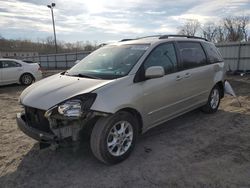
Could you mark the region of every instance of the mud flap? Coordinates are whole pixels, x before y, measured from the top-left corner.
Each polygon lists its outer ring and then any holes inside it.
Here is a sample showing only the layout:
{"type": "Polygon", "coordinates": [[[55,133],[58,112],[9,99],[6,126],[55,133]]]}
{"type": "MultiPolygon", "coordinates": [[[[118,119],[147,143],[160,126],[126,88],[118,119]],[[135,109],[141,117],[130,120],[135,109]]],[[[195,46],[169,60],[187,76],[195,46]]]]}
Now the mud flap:
{"type": "Polygon", "coordinates": [[[235,97],[238,102],[241,108],[241,104],[232,87],[228,81],[225,81],[224,84],[224,93],[232,96],[235,97]]]}

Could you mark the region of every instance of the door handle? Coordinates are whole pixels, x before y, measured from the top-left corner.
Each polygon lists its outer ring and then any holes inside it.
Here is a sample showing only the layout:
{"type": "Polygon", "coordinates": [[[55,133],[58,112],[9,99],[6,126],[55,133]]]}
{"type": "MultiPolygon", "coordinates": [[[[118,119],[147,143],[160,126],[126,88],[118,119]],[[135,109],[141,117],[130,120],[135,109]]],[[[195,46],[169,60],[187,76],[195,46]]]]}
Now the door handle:
{"type": "Polygon", "coordinates": [[[187,72],[189,73],[185,73],[185,76],[183,77],[188,78],[191,76],[191,73],[187,72]]]}
{"type": "Polygon", "coordinates": [[[178,81],[182,79],[182,78],[184,78],[179,75],[176,76],[176,81],[178,81]]]}

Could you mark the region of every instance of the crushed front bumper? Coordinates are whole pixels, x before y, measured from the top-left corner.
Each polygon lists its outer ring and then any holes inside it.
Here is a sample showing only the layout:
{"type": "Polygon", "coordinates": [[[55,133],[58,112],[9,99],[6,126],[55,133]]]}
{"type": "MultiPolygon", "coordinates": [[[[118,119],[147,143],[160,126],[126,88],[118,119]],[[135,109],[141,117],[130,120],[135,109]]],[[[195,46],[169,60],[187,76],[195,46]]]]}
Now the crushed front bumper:
{"type": "Polygon", "coordinates": [[[19,128],[19,129],[32,138],[40,142],[47,143],[54,143],[58,140],[57,139],[56,135],[55,135],[51,133],[44,132],[37,129],[35,129],[29,126],[26,122],[24,113],[18,113],[16,116],[16,121],[19,128]]]}

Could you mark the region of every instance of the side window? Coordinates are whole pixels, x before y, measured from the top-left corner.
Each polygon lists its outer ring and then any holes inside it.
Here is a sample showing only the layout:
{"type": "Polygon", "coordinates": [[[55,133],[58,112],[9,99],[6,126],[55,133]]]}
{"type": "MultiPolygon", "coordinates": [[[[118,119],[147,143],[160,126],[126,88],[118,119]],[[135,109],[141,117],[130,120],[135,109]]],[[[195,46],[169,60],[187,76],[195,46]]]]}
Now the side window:
{"type": "Polygon", "coordinates": [[[200,43],[196,42],[180,42],[178,43],[179,45],[180,54],[183,64],[183,68],[186,69],[197,67],[204,65],[206,65],[206,56],[204,51],[200,43]]]}
{"type": "Polygon", "coordinates": [[[5,68],[10,68],[17,67],[21,67],[21,65],[20,64],[13,61],[2,61],[2,67],[5,68]]]}
{"type": "Polygon", "coordinates": [[[164,68],[165,72],[165,74],[175,72],[177,67],[177,60],[174,45],[171,43],[167,43],[157,47],[154,49],[146,60],[144,64],[144,69],[145,71],[148,67],[155,66],[161,66],[164,68]]]}
{"type": "Polygon", "coordinates": [[[2,67],[2,61],[0,61],[0,70],[2,67]]]}
{"type": "Polygon", "coordinates": [[[210,63],[215,63],[223,61],[223,60],[220,53],[219,52],[215,46],[216,45],[214,45],[210,43],[206,43],[204,42],[203,44],[207,53],[208,57],[210,63]]]}

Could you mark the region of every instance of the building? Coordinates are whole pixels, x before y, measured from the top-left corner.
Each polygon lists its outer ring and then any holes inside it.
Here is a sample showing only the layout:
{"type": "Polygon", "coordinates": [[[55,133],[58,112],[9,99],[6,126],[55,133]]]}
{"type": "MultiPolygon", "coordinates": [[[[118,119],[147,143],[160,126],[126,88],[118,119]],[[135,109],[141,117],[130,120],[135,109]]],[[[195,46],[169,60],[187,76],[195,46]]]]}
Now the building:
{"type": "Polygon", "coordinates": [[[32,57],[37,56],[40,54],[37,52],[31,52],[11,51],[7,52],[9,51],[6,52],[0,51],[0,58],[11,58],[20,59],[24,59],[28,57],[32,57]]]}

